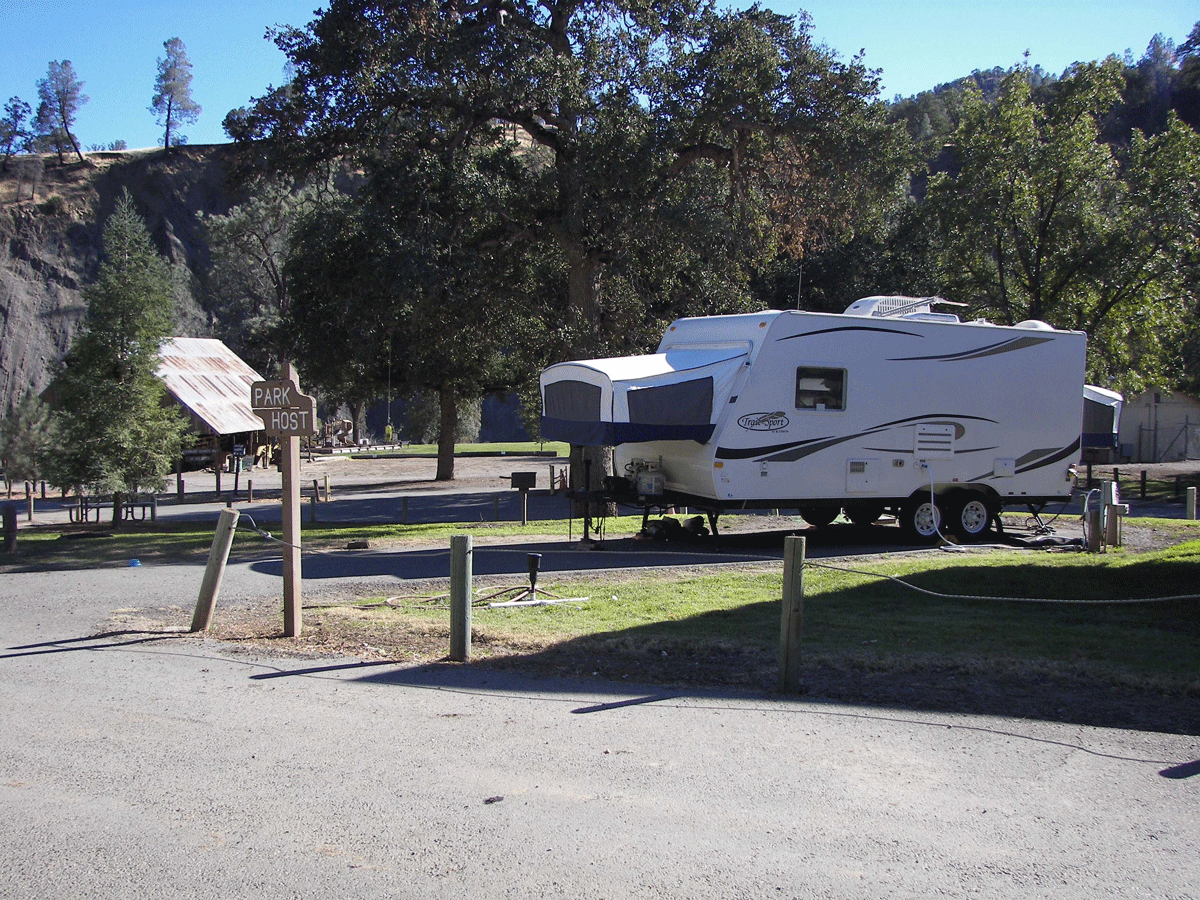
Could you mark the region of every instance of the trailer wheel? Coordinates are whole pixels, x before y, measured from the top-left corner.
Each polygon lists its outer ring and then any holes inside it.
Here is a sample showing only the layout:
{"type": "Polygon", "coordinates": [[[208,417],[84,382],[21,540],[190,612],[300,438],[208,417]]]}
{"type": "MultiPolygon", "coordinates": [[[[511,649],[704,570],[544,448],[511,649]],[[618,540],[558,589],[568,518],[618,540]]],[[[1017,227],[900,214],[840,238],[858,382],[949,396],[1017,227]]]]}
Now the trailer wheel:
{"type": "Polygon", "coordinates": [[[822,528],[827,526],[832,523],[841,510],[837,507],[830,507],[821,506],[817,507],[802,507],[798,510],[802,518],[810,525],[817,528],[822,528]]]}
{"type": "Polygon", "coordinates": [[[994,515],[994,509],[983,495],[969,492],[965,492],[951,500],[949,513],[950,527],[958,537],[968,542],[978,541],[989,531],[994,515]]]}
{"type": "Polygon", "coordinates": [[[922,541],[931,541],[937,537],[943,520],[942,510],[931,499],[911,498],[903,507],[901,520],[905,530],[914,537],[922,541]]]}
{"type": "Polygon", "coordinates": [[[846,515],[855,526],[864,527],[872,524],[877,521],[884,511],[884,506],[880,504],[866,503],[856,503],[845,507],[844,511],[846,515]]]}

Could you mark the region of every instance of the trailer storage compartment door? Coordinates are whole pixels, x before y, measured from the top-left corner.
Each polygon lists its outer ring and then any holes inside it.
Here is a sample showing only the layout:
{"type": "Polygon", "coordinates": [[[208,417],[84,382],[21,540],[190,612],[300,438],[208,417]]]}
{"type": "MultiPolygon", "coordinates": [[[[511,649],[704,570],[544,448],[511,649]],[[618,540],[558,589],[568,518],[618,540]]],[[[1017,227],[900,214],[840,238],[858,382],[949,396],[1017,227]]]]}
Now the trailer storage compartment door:
{"type": "Polygon", "coordinates": [[[672,350],[665,353],[642,356],[568,362],[546,368],[541,377],[543,412],[541,427],[543,440],[563,440],[576,445],[602,446],[660,440],[690,440],[705,444],[712,435],[718,413],[726,405],[736,374],[748,355],[743,348],[723,349],[672,350]]]}

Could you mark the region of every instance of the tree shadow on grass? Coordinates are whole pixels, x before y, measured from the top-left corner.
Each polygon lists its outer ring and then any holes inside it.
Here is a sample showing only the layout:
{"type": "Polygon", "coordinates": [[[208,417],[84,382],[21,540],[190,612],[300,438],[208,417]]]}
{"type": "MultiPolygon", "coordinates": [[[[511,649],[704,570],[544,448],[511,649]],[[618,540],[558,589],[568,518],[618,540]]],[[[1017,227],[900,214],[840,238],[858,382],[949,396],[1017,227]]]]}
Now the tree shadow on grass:
{"type": "MultiPolygon", "coordinates": [[[[907,584],[939,594],[970,594],[970,598],[932,596],[889,581],[875,581],[806,597],[800,697],[806,700],[933,712],[987,715],[1191,735],[1200,733],[1200,632],[1195,601],[1182,599],[1150,603],[1051,603],[987,599],[1031,580],[1022,566],[958,566],[905,577],[907,584]]],[[[535,652],[513,654],[487,660],[488,667],[693,689],[718,687],[773,692],[778,688],[779,603],[773,601],[571,639],[535,652]]],[[[1194,564],[1159,561],[1126,565],[1108,572],[1051,571],[1039,583],[1050,599],[1108,599],[1184,593],[1194,581],[1194,564]]]]}

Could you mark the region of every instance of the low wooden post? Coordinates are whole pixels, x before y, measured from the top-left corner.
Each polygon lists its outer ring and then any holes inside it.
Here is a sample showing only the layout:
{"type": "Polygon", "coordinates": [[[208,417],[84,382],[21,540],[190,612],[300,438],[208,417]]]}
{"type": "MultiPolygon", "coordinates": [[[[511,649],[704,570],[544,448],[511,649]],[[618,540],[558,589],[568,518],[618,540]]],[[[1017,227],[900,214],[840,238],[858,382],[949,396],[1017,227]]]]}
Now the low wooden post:
{"type": "Polygon", "coordinates": [[[217,598],[240,512],[227,508],[221,510],[191,626],[191,632],[204,631],[210,626],[214,607],[217,598]]]}
{"type": "Polygon", "coordinates": [[[314,486],[314,493],[311,498],[310,509],[310,515],[309,519],[310,523],[317,523],[317,510],[318,496],[316,488],[314,486]]]}
{"type": "Polygon", "coordinates": [[[1102,536],[1101,521],[1102,508],[1098,505],[1088,509],[1086,518],[1087,536],[1086,550],[1090,553],[1100,553],[1102,548],[1101,543],[1102,536]]]}
{"type": "Polygon", "coordinates": [[[801,536],[790,536],[785,539],[779,663],[779,690],[783,693],[794,694],[800,692],[801,644],[803,633],[803,575],[806,547],[806,538],[801,536]]]}
{"type": "Polygon", "coordinates": [[[247,501],[252,503],[254,499],[253,492],[253,483],[252,479],[248,479],[247,486],[247,501]]]}
{"type": "Polygon", "coordinates": [[[471,632],[472,570],[472,537],[468,535],[453,535],[451,539],[450,584],[450,608],[451,618],[450,641],[450,660],[467,663],[470,658],[471,632]]]}
{"type": "Polygon", "coordinates": [[[1146,497],[1147,485],[1147,471],[1143,469],[1140,474],[1140,497],[1143,501],[1146,497]]]}
{"type": "Polygon", "coordinates": [[[1194,485],[1186,488],[1186,518],[1190,521],[1196,519],[1197,509],[1197,489],[1194,485]]]}
{"type": "Polygon", "coordinates": [[[324,502],[329,502],[330,498],[330,482],[329,475],[325,473],[323,483],[323,498],[324,502]]]}
{"type": "Polygon", "coordinates": [[[1129,509],[1128,505],[1122,504],[1111,504],[1106,506],[1104,512],[1105,534],[1104,542],[1106,547],[1120,547],[1123,541],[1122,526],[1122,519],[1129,509]]]}

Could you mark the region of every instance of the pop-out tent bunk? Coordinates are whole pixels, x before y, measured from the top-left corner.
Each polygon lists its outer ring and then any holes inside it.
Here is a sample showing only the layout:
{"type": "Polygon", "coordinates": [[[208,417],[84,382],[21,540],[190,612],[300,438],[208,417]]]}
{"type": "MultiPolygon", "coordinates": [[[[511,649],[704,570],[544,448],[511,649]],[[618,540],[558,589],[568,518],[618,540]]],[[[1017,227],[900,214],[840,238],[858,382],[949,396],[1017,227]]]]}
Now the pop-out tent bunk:
{"type": "Polygon", "coordinates": [[[671,350],[651,355],[564,362],[545,369],[541,377],[544,404],[541,436],[548,440],[562,440],[578,446],[610,446],[618,444],[666,440],[691,440],[703,444],[711,438],[720,413],[727,404],[738,371],[748,358],[750,348],[745,344],[735,348],[671,350]]]}

